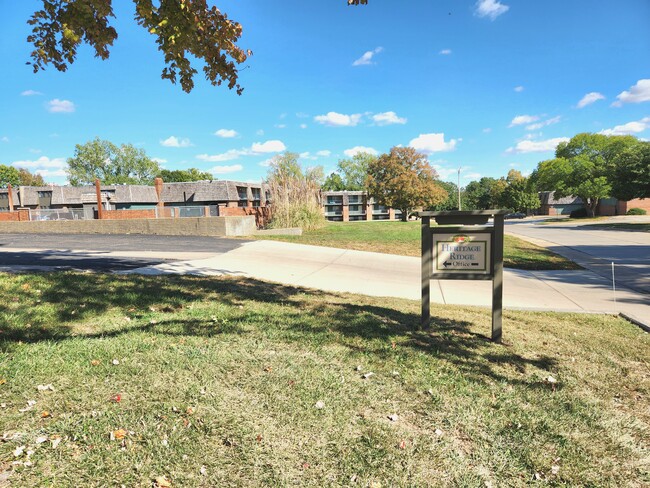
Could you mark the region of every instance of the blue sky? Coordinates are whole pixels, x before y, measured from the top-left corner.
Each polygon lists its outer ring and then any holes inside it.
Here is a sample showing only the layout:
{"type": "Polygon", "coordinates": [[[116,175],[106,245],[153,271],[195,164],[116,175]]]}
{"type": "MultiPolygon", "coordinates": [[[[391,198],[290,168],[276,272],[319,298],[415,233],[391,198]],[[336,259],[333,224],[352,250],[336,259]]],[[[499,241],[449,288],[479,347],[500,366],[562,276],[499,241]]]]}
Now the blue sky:
{"type": "Polygon", "coordinates": [[[300,154],[305,166],[323,165],[326,174],[336,169],[337,161],[363,149],[381,154],[396,145],[410,145],[426,153],[443,180],[455,181],[461,166],[461,186],[482,176],[503,177],[512,167],[528,173],[541,161],[552,157],[555,144],[580,132],[626,133],[650,140],[650,1],[642,0],[605,1],[453,0],[370,0],[366,7],[346,7],[346,0],[210,0],[244,27],[240,46],[254,51],[240,77],[243,94],[212,86],[198,75],[191,95],[159,77],[164,64],[151,36],[133,22],[133,4],[129,1],[113,1],[117,18],[113,22],[119,34],[108,61],[95,60],[89,48],[81,48],[76,62],[63,74],[52,68],[34,75],[26,63],[30,50],[26,20],[41,2],[27,0],[4,3],[0,24],[0,164],[13,164],[41,173],[49,183],[65,184],[64,164],[76,145],[97,137],[117,143],[134,143],[168,170],[196,167],[222,179],[257,182],[267,174],[268,160],[284,149],[300,154]]]}

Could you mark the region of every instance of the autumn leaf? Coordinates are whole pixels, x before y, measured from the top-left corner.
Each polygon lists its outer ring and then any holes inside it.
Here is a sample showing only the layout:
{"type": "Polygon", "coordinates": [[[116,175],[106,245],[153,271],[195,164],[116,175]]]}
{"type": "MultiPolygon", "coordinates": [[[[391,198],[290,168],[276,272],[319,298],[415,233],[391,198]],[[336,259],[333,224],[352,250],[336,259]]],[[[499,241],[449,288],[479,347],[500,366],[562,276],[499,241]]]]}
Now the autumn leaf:
{"type": "Polygon", "coordinates": [[[404,450],[406,447],[406,442],[407,441],[404,440],[400,441],[399,446],[398,444],[399,449],[400,449],[404,450]]]}
{"type": "Polygon", "coordinates": [[[92,359],[94,360],[91,360],[91,365],[94,366],[98,366],[100,363],[100,361],[96,359],[92,359]]]}
{"type": "Polygon", "coordinates": [[[259,433],[256,437],[256,441],[259,443],[263,440],[263,436],[260,434],[259,433]]]}
{"type": "Polygon", "coordinates": [[[122,398],[121,397],[121,393],[120,395],[119,393],[114,395],[108,400],[115,403],[119,403],[120,402],[122,398]]]}
{"type": "Polygon", "coordinates": [[[43,411],[41,414],[41,418],[49,418],[51,417],[51,413],[48,411],[43,411]]]}
{"type": "Polygon", "coordinates": [[[171,481],[165,476],[160,476],[156,478],[155,477],[155,481],[154,486],[157,488],[171,488],[172,486],[171,481]]]}
{"type": "Polygon", "coordinates": [[[112,432],[111,433],[111,440],[120,440],[124,439],[127,435],[128,433],[126,430],[122,429],[118,429],[112,432]]]}

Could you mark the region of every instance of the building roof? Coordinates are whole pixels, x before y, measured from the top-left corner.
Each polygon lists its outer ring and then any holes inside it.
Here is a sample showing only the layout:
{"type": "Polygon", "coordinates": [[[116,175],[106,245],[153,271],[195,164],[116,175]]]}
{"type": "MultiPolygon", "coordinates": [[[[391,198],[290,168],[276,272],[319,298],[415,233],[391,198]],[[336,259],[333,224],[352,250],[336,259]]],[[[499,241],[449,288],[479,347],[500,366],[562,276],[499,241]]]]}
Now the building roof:
{"type": "Polygon", "coordinates": [[[554,192],[540,192],[539,197],[542,205],[556,205],[579,204],[584,204],[580,197],[572,196],[565,197],[559,198],[555,198],[554,192]]]}

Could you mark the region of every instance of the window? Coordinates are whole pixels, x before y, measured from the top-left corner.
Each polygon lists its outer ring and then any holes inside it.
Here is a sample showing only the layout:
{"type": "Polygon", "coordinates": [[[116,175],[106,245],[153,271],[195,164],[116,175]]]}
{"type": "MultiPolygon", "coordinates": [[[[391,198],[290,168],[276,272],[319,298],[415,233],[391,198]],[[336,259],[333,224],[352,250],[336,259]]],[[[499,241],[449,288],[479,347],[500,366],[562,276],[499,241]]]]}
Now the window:
{"type": "Polygon", "coordinates": [[[239,200],[248,200],[248,196],[247,187],[239,187],[238,185],[237,190],[239,200]]]}
{"type": "Polygon", "coordinates": [[[258,207],[261,206],[261,190],[258,188],[252,188],[253,204],[254,207],[258,207]]]}

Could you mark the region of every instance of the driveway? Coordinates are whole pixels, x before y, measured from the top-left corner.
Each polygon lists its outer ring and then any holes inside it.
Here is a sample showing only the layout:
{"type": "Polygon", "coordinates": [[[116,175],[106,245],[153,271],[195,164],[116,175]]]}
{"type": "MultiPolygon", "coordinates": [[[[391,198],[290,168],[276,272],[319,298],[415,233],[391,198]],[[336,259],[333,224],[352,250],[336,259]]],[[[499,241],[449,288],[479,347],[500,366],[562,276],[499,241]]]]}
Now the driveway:
{"type": "Polygon", "coordinates": [[[599,224],[622,223],[636,222],[641,223],[650,223],[650,218],[645,216],[635,217],[621,216],[605,220],[551,223],[545,224],[543,219],[508,221],[505,229],[506,233],[534,242],[575,262],[612,282],[612,262],[616,287],[624,287],[650,295],[650,232],[644,232],[600,227],[599,224]]]}

